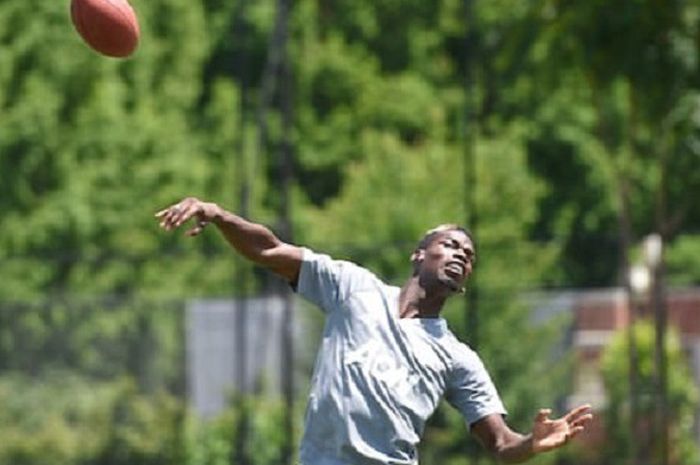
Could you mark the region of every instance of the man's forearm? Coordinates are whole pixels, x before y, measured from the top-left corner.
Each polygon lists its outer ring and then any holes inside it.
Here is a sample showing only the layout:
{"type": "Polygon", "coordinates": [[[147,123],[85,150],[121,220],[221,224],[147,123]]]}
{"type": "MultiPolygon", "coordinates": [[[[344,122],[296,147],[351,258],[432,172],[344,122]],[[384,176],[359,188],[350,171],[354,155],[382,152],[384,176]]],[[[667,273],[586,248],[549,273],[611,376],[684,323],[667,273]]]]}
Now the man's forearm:
{"type": "Polygon", "coordinates": [[[276,248],[283,244],[281,240],[268,228],[262,225],[248,221],[239,216],[229,212],[216,205],[213,214],[212,221],[218,228],[229,244],[242,255],[254,262],[263,265],[267,264],[265,252],[276,248]]]}
{"type": "Polygon", "coordinates": [[[253,262],[266,268],[278,274],[291,283],[295,283],[300,270],[303,253],[301,248],[283,242],[266,226],[248,221],[239,216],[225,210],[215,203],[205,202],[193,197],[187,197],[179,202],[164,209],[155,214],[156,218],[160,221],[160,226],[166,230],[171,230],[182,226],[191,219],[197,219],[197,224],[185,233],[190,236],[198,236],[209,223],[214,223],[231,246],[242,255],[253,262]]]}

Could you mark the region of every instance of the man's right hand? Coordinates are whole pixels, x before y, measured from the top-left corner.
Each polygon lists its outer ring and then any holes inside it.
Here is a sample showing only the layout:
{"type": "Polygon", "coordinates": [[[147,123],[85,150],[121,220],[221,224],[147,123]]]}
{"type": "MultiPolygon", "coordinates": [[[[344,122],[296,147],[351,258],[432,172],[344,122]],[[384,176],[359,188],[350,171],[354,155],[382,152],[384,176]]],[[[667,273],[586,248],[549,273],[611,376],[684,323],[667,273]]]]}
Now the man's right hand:
{"type": "Polygon", "coordinates": [[[217,204],[205,202],[193,197],[187,197],[179,202],[167,207],[154,215],[160,220],[160,226],[168,231],[179,227],[189,220],[194,217],[197,221],[194,227],[186,231],[186,235],[191,236],[195,236],[201,233],[206,226],[221,214],[221,209],[217,204]]]}

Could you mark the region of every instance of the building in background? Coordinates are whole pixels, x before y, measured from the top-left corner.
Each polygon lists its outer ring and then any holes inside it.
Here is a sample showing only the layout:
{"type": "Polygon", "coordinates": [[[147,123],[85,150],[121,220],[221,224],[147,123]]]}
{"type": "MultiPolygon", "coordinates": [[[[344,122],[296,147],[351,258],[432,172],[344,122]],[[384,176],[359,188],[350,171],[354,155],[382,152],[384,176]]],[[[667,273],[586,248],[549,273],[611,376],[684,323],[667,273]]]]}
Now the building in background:
{"type": "MultiPolygon", "coordinates": [[[[630,301],[625,290],[621,288],[613,288],[585,291],[576,290],[548,293],[535,297],[533,304],[535,321],[545,321],[557,315],[568,314],[572,316],[571,330],[567,338],[565,350],[573,351],[575,367],[573,384],[574,390],[567,400],[569,406],[591,403],[596,411],[602,411],[606,405],[606,393],[600,369],[601,356],[615,334],[627,328],[630,322],[630,301]]],[[[666,308],[668,325],[678,333],[695,383],[700,387],[700,287],[681,289],[669,289],[666,294],[666,308]]],[[[635,307],[635,319],[647,318],[653,321],[653,312],[647,298],[632,302],[635,307]]],[[[695,441],[700,445],[700,409],[695,414],[695,441]]],[[[595,437],[601,433],[599,420],[591,429],[589,440],[595,441],[595,437]]]]}
{"type": "MultiPolygon", "coordinates": [[[[281,397],[283,393],[284,359],[283,355],[284,321],[284,298],[278,295],[271,295],[242,299],[203,299],[188,303],[186,315],[187,388],[190,405],[203,417],[211,417],[225,409],[230,403],[232,395],[237,392],[262,394],[281,397]]],[[[298,348],[296,359],[307,357],[312,338],[305,318],[296,318],[294,325],[294,346],[298,348]]],[[[296,371],[303,370],[306,364],[302,360],[296,371]]]]}

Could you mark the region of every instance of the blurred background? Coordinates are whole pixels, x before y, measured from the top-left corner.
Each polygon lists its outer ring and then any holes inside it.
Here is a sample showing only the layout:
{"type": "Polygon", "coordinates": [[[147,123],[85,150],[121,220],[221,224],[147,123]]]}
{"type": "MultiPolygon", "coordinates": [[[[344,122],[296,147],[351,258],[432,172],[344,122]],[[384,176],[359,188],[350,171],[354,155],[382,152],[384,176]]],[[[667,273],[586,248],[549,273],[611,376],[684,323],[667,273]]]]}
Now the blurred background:
{"type": "MultiPolygon", "coordinates": [[[[70,21],[68,0],[0,0],[0,465],[265,465],[294,463],[322,313],[296,299],[277,279],[236,257],[213,228],[195,240],[160,231],[152,214],[185,196],[198,196],[272,227],[284,239],[360,263],[398,286],[410,275],[409,255],[424,231],[444,221],[468,225],[477,238],[478,264],[466,296],[454,298],[445,313],[455,333],[481,354],[507,405],[511,426],[527,432],[538,407],[552,406],[557,414],[578,403],[591,402],[597,414],[594,424],[574,445],[532,460],[535,464],[696,465],[700,462],[700,68],[700,3],[696,0],[434,0],[133,0],[142,31],[139,50],[127,60],[100,57],[83,43],[70,21]]],[[[422,465],[492,464],[453,410],[442,406],[430,421],[421,450],[422,465]]]]}

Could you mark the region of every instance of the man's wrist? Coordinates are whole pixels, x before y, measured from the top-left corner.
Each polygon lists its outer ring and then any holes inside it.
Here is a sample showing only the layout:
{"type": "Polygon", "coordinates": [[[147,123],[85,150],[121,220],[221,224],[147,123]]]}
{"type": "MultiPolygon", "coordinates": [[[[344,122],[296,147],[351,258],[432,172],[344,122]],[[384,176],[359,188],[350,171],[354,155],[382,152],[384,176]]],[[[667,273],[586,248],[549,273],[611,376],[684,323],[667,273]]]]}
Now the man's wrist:
{"type": "Polygon", "coordinates": [[[225,222],[225,210],[215,203],[210,203],[210,217],[209,221],[217,225],[219,225],[225,222]]]}
{"type": "Polygon", "coordinates": [[[525,445],[524,449],[526,450],[530,457],[531,457],[537,454],[538,452],[535,447],[535,444],[532,433],[526,435],[524,439],[525,443],[525,445]]]}
{"type": "Polygon", "coordinates": [[[523,446],[522,450],[523,452],[520,459],[520,463],[526,461],[537,455],[538,451],[536,450],[534,438],[532,433],[531,433],[524,436],[523,441],[523,446]]]}
{"type": "Polygon", "coordinates": [[[537,452],[534,446],[534,442],[532,434],[525,435],[519,434],[517,441],[511,443],[510,446],[502,450],[498,455],[499,459],[506,463],[521,463],[528,460],[538,453],[537,452]]]}

